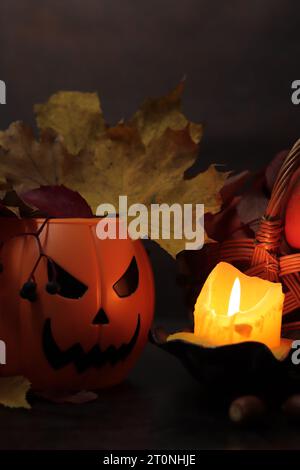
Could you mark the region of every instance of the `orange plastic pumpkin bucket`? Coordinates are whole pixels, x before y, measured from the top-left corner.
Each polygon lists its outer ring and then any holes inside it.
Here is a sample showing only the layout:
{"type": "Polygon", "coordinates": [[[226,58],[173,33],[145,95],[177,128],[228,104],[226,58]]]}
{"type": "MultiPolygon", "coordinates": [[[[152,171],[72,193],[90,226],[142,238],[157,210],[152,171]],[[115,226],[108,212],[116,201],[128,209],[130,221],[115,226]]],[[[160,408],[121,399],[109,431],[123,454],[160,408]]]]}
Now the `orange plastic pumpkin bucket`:
{"type": "Polygon", "coordinates": [[[22,374],[30,380],[35,390],[91,390],[113,385],[123,380],[137,359],[146,342],[154,312],[154,285],[152,271],[147,254],[140,240],[122,239],[109,239],[101,240],[97,237],[96,228],[99,218],[74,219],[21,219],[2,219],[0,240],[2,244],[1,255],[3,270],[0,276],[0,337],[6,344],[6,356],[7,364],[1,367],[0,372],[3,376],[22,374]],[[27,282],[35,284],[34,300],[21,297],[22,289],[27,282]],[[34,235],[40,230],[39,237],[34,235]]]}

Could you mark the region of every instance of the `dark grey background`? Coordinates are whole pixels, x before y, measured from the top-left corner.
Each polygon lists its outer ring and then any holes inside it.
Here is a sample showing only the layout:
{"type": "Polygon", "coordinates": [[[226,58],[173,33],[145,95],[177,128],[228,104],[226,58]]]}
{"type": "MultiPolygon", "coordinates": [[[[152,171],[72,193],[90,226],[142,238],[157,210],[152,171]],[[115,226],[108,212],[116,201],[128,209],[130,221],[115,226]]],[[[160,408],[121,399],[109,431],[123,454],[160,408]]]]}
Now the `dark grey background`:
{"type": "Polygon", "coordinates": [[[256,162],[267,161],[275,151],[290,145],[298,137],[300,108],[291,104],[291,81],[300,78],[299,2],[282,0],[229,0],[225,2],[217,0],[0,0],[0,78],[7,82],[7,106],[0,106],[0,127],[5,128],[12,120],[21,119],[33,122],[32,107],[34,103],[45,101],[50,94],[61,89],[99,92],[107,120],[112,123],[132,114],[145,97],[163,94],[175,85],[183,76],[187,75],[187,85],[183,104],[185,112],[192,119],[207,124],[201,160],[204,165],[213,160],[235,168],[256,167],[256,162]]]}
{"type": "MultiPolygon", "coordinates": [[[[199,160],[201,168],[212,162],[224,163],[230,169],[257,168],[267,162],[276,151],[290,146],[299,135],[300,108],[291,104],[291,81],[300,78],[299,6],[297,1],[275,0],[230,1],[198,0],[0,0],[0,78],[7,82],[7,105],[0,106],[0,128],[6,128],[11,121],[21,119],[33,124],[32,104],[45,101],[52,92],[63,90],[99,91],[107,121],[113,123],[132,114],[145,97],[165,94],[186,74],[187,84],[182,106],[189,118],[207,124],[199,160]]],[[[199,387],[176,360],[149,345],[127,383],[109,392],[103,392],[97,402],[81,406],[53,405],[43,402],[35,403],[32,412],[0,408],[1,448],[74,448],[214,448],[237,449],[266,448],[300,448],[298,429],[287,425],[280,414],[274,414],[263,428],[239,430],[228,424],[225,409],[207,405],[199,387]]],[[[156,318],[167,323],[174,317],[184,319],[185,311],[175,279],[174,261],[157,247],[151,254],[157,285],[157,301],[156,318]]]]}

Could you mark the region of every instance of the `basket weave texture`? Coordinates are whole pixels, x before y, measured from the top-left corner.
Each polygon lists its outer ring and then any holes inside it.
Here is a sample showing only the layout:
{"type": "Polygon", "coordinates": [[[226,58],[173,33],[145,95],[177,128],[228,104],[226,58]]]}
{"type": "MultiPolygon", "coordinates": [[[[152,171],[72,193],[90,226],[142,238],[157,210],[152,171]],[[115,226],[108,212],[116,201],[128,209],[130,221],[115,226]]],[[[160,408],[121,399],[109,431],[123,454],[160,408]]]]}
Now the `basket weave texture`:
{"type": "MultiPolygon", "coordinates": [[[[295,172],[300,166],[300,138],[295,144],[284,161],[276,179],[269,202],[264,215],[261,220],[254,238],[232,239],[217,243],[210,243],[205,246],[207,265],[210,271],[218,262],[223,261],[236,265],[247,275],[256,276],[274,282],[282,282],[285,298],[283,316],[300,308],[300,252],[285,254],[284,222],[285,210],[290,182],[295,172]]],[[[299,328],[300,322],[293,322],[294,328],[299,328]]],[[[293,329],[292,324],[289,329],[293,329]]]]}

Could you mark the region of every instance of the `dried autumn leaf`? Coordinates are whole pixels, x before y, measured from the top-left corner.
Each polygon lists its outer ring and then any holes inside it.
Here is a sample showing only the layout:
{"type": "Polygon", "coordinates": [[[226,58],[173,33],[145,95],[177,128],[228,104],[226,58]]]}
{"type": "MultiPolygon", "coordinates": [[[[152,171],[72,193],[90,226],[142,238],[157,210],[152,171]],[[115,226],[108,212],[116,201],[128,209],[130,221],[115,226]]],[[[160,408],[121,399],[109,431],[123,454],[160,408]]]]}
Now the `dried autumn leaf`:
{"type": "Polygon", "coordinates": [[[27,393],[30,388],[30,382],[25,378],[21,376],[15,376],[11,377],[0,377],[0,404],[12,408],[23,408],[30,409],[31,407],[26,398],[27,393]]]}
{"type": "Polygon", "coordinates": [[[51,96],[47,103],[35,105],[34,110],[37,116],[37,122],[38,126],[41,130],[50,129],[54,130],[58,135],[62,136],[65,145],[70,154],[76,155],[81,150],[105,129],[104,119],[101,111],[99,98],[96,93],[84,93],[68,91],[61,91],[51,96]]]}
{"type": "Polygon", "coordinates": [[[183,114],[181,110],[181,98],[184,90],[185,82],[181,81],[177,87],[168,94],[158,99],[148,99],[142,104],[141,109],[136,112],[130,122],[130,124],[137,128],[144,144],[147,145],[152,141],[162,136],[167,129],[177,130],[181,130],[189,125],[190,129],[190,135],[194,143],[198,144],[200,141],[203,133],[203,129],[202,125],[189,122],[183,114]]]}
{"type": "Polygon", "coordinates": [[[43,131],[39,141],[35,140],[32,130],[27,126],[19,121],[11,124],[7,130],[0,132],[0,189],[13,189],[20,193],[27,190],[39,187],[41,185],[49,185],[58,184],[64,179],[65,175],[71,168],[73,157],[68,154],[61,142],[53,131],[43,131]]]}
{"type": "Polygon", "coordinates": [[[21,194],[22,200],[29,205],[38,209],[44,214],[49,217],[92,217],[93,215],[91,208],[78,192],[69,189],[62,185],[58,186],[42,186],[39,188],[31,190],[21,194]]]}
{"type": "MultiPolygon", "coordinates": [[[[106,127],[102,117],[98,128],[94,127],[94,121],[81,112],[82,108],[78,104],[81,94],[76,94],[74,105],[75,111],[71,105],[71,97],[62,93],[50,98],[47,103],[36,108],[38,124],[43,128],[51,127],[52,131],[42,130],[40,142],[35,140],[26,127],[17,122],[0,135],[0,173],[4,184],[10,185],[20,193],[44,185],[63,185],[72,190],[79,192],[92,208],[94,214],[100,203],[111,203],[118,209],[120,195],[128,195],[128,205],[136,203],[145,204],[148,208],[151,203],[185,204],[205,203],[205,211],[216,213],[220,208],[221,200],[219,192],[229,174],[217,171],[215,165],[189,181],[183,178],[184,173],[194,162],[198,154],[200,140],[202,136],[202,125],[188,122],[181,110],[181,97],[183,89],[183,82],[176,89],[162,98],[147,101],[129,122],[120,123],[113,127],[106,127]],[[77,131],[79,136],[77,141],[72,141],[77,131]],[[63,142],[68,147],[68,151],[64,148],[63,142]]],[[[159,244],[173,255],[185,248],[185,240],[168,240],[160,239],[159,244]]],[[[97,115],[97,105],[91,108],[97,115]]]]}
{"type": "Polygon", "coordinates": [[[222,200],[222,210],[215,214],[207,213],[205,216],[205,229],[207,234],[211,239],[219,242],[227,239],[236,238],[242,238],[253,237],[254,235],[250,227],[249,227],[243,223],[239,216],[238,209],[240,203],[242,199],[241,195],[244,191],[246,183],[248,184],[252,174],[248,171],[243,171],[243,172],[229,177],[226,181],[220,192],[222,200]]]}

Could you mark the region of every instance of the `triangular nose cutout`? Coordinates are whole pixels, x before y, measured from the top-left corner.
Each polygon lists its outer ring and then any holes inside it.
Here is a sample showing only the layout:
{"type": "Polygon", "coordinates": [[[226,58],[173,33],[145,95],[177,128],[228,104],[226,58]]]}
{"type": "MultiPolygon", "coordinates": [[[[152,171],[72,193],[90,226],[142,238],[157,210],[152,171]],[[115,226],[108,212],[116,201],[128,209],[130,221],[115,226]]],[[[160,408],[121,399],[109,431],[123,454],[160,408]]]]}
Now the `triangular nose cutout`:
{"type": "Polygon", "coordinates": [[[109,322],[109,320],[103,308],[101,308],[98,312],[94,319],[93,320],[92,324],[98,325],[99,324],[108,324],[109,322]]]}

